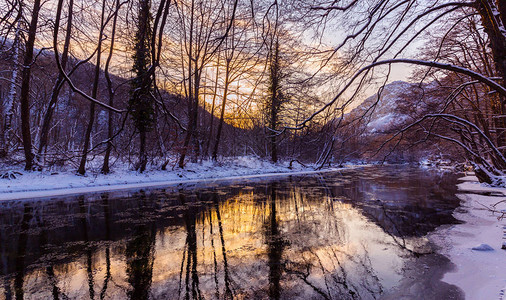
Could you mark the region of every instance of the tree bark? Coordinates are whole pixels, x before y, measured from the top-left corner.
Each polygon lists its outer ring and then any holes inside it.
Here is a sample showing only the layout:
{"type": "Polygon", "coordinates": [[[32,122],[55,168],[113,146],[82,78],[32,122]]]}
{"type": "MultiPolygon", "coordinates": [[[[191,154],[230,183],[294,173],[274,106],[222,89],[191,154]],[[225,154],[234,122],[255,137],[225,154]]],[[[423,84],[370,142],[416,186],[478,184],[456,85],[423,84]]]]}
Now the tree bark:
{"type": "MultiPolygon", "coordinates": [[[[280,72],[279,43],[277,39],[274,44],[274,49],[271,50],[270,75],[270,101],[269,114],[270,112],[269,126],[272,130],[276,130],[279,120],[279,113],[281,102],[280,84],[281,76],[280,72]]],[[[275,164],[278,160],[277,135],[273,132],[269,132],[270,137],[269,138],[270,143],[271,159],[275,164]]]]}
{"type": "MultiPolygon", "coordinates": [[[[109,72],[109,68],[112,57],[114,50],[117,20],[118,13],[120,6],[120,1],[116,0],[116,7],[115,14],[113,20],[112,30],[111,35],[111,42],[108,56],[104,72],[107,83],[107,86],[109,98],[109,104],[112,108],[114,105],[114,91],[112,87],[112,81],[109,72]]],[[[101,173],[106,174],[110,172],[109,162],[112,149],[113,127],[114,121],[114,117],[111,111],[108,111],[108,142],[106,147],[106,151],[104,156],[104,160],[102,168],[101,173]]]]}
{"type": "MultiPolygon", "coordinates": [[[[58,100],[59,94],[63,85],[64,77],[60,72],[53,87],[51,95],[50,101],[44,115],[43,119],[43,123],[41,129],[41,133],[39,143],[38,154],[39,158],[43,153],[48,143],[48,139],[50,127],[51,122],[56,104],[58,100]]],[[[64,46],[62,54],[61,63],[62,68],[65,69],[68,59],[68,54],[71,36],[72,23],[73,17],[73,0],[70,0],[68,5],[69,7],[67,25],[64,46]]]]}
{"type": "MultiPolygon", "coordinates": [[[[101,54],[102,50],[102,40],[104,28],[104,18],[105,12],[106,0],[103,0],[102,7],[100,28],[98,40],[97,51],[97,58],[95,66],[94,78],[92,90],[92,98],[97,99],[99,79],[100,75],[101,54]]],[[[87,128],[85,134],[85,139],[79,168],[78,169],[78,174],[84,175],[86,171],[86,164],[89,147],[90,143],[91,135],[95,118],[95,104],[93,101],[90,105],[89,118],[87,128]]]]}
{"type": "Polygon", "coordinates": [[[8,147],[9,133],[11,129],[12,119],[14,112],[14,103],[16,96],[17,86],[17,82],[19,65],[20,43],[20,34],[21,28],[18,20],[16,32],[12,47],[13,49],[13,69],[11,75],[9,93],[6,100],[3,105],[4,113],[4,119],[0,121],[2,122],[0,125],[2,126],[0,134],[0,158],[8,156],[8,147]]]}
{"type": "Polygon", "coordinates": [[[41,0],[35,0],[33,5],[32,14],[32,18],[28,30],[28,38],[26,44],[22,75],[21,92],[20,96],[21,112],[21,123],[22,135],[25,158],[25,170],[32,170],[34,165],[32,149],[31,133],[30,129],[30,89],[31,69],[33,61],[33,53],[39,15],[41,4],[41,0]]]}
{"type": "Polygon", "coordinates": [[[198,77],[196,73],[197,69],[198,58],[194,56],[194,51],[193,46],[194,40],[195,6],[195,1],[191,0],[190,17],[190,24],[188,46],[188,85],[187,90],[188,112],[189,116],[187,129],[183,145],[178,164],[179,168],[184,168],[186,156],[187,155],[190,142],[194,137],[197,125],[198,111],[198,99],[194,92],[199,89],[193,85],[197,83],[193,81],[198,77]],[[196,65],[194,67],[192,62],[196,65]]]}
{"type": "MultiPolygon", "coordinates": [[[[502,78],[502,85],[506,87],[506,29],[505,25],[506,17],[506,5],[505,1],[497,1],[498,5],[497,6],[494,0],[481,0],[479,4],[479,11],[484,28],[490,40],[490,44],[489,45],[491,49],[497,76],[502,78]]],[[[504,116],[506,113],[506,97],[503,95],[499,95],[499,105],[495,106],[495,110],[494,113],[502,116],[501,118],[496,120],[496,137],[497,145],[502,149],[506,144],[506,133],[504,129],[506,126],[506,121],[504,116]]],[[[506,150],[503,150],[503,154],[506,154],[506,150]]]]}
{"type": "Polygon", "coordinates": [[[215,82],[213,96],[212,100],[211,113],[209,132],[209,137],[206,144],[204,151],[204,156],[206,156],[207,157],[210,144],[213,134],[214,120],[215,102],[217,95],[219,72],[220,57],[218,54],[217,61],[217,65],[216,69],[215,82]]]}
{"type": "Polygon", "coordinates": [[[139,161],[136,169],[142,172],[146,169],[147,162],[146,145],[146,136],[152,125],[154,117],[154,112],[152,100],[153,80],[153,74],[149,68],[152,63],[150,59],[150,46],[149,42],[152,34],[150,21],[151,17],[150,10],[150,4],[149,0],[140,0],[138,18],[133,71],[137,74],[132,84],[132,90],[130,101],[133,116],[139,135],[140,140],[139,155],[139,161]]]}
{"type": "Polygon", "coordinates": [[[224,120],[224,115],[226,104],[228,94],[228,90],[230,82],[230,64],[231,60],[227,57],[226,63],[225,84],[223,97],[221,110],[219,123],[218,125],[216,139],[214,146],[212,156],[212,158],[215,162],[217,159],[217,155],[223,126],[224,120]]]}

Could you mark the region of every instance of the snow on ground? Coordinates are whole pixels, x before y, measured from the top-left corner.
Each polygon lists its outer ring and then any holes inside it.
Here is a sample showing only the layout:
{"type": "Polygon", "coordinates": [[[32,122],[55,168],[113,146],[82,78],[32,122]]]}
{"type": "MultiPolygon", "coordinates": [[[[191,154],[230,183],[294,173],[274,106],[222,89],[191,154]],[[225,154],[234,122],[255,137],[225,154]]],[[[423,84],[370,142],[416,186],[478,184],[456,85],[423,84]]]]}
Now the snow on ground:
{"type": "MultiPolygon", "coordinates": [[[[459,180],[464,181],[458,186],[462,194],[457,195],[463,200],[461,206],[454,214],[456,218],[465,222],[465,223],[448,227],[444,227],[434,233],[431,237],[435,243],[442,247],[442,251],[456,266],[455,270],[444,275],[443,281],[460,287],[464,292],[467,299],[506,299],[504,294],[506,286],[506,250],[501,249],[502,244],[506,239],[506,219],[497,219],[501,214],[491,212],[488,208],[497,203],[506,199],[506,189],[488,187],[480,184],[474,176],[467,176],[459,180]],[[487,247],[481,244],[489,245],[494,250],[484,251],[487,247]]],[[[500,211],[506,208],[506,202],[502,202],[495,208],[500,211]]]]}
{"type": "MultiPolygon", "coordinates": [[[[486,208],[502,200],[506,200],[506,188],[492,188],[479,184],[475,176],[465,176],[459,186],[462,205],[455,213],[456,218],[465,222],[458,225],[442,227],[431,235],[431,239],[442,248],[441,252],[451,260],[456,266],[455,270],[444,275],[443,281],[457,286],[465,292],[467,299],[499,299],[506,300],[506,250],[501,249],[502,243],[506,241],[506,219],[498,220],[498,215],[486,208]],[[487,249],[483,244],[491,246],[493,251],[482,251],[473,249],[487,249]],[[492,192],[492,196],[482,194],[492,192]]],[[[105,175],[99,173],[99,168],[92,169],[86,176],[77,176],[74,170],[34,172],[25,172],[18,169],[12,170],[23,174],[15,179],[0,179],[0,200],[30,199],[63,195],[165,186],[185,183],[206,182],[236,178],[248,178],[319,172],[311,166],[305,167],[295,162],[290,170],[288,162],[275,164],[253,157],[239,157],[225,160],[218,163],[209,161],[188,164],[184,170],[178,169],[164,171],[160,170],[149,170],[142,174],[124,167],[117,167],[115,172],[105,175]]],[[[506,201],[495,207],[499,211],[506,209],[506,201]]],[[[337,169],[328,169],[325,171],[334,171],[337,169]]]]}
{"type": "Polygon", "coordinates": [[[99,168],[93,169],[85,176],[78,176],[74,170],[55,172],[51,171],[35,172],[27,172],[17,169],[22,175],[15,179],[0,179],[0,200],[13,200],[56,196],[74,194],[143,188],[172,185],[182,183],[189,183],[203,181],[212,181],[218,179],[245,178],[315,172],[312,166],[305,167],[295,161],[291,169],[288,162],[276,164],[255,157],[245,156],[223,160],[219,162],[205,161],[201,163],[190,163],[183,169],[177,169],[164,171],[160,170],[149,170],[141,174],[127,168],[118,167],[111,173],[107,175],[100,174],[99,168]]]}

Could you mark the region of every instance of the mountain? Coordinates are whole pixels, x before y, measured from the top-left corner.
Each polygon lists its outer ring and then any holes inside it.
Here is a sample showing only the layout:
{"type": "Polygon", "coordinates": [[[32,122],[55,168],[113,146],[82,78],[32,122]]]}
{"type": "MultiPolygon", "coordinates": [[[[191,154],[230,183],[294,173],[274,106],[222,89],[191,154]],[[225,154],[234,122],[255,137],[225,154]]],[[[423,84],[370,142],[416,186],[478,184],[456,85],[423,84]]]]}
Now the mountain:
{"type": "Polygon", "coordinates": [[[384,86],[383,89],[376,94],[369,97],[349,113],[346,119],[350,121],[354,120],[363,119],[361,123],[365,125],[365,134],[377,134],[390,133],[401,128],[409,123],[414,121],[422,114],[429,109],[441,103],[442,98],[434,92],[435,83],[419,85],[418,83],[410,83],[402,81],[395,81],[384,86]]]}
{"type": "MultiPolygon", "coordinates": [[[[69,153],[73,154],[71,159],[76,159],[82,144],[89,117],[90,102],[68,88],[68,85],[64,85],[59,95],[53,114],[49,139],[50,154],[55,157],[69,157],[69,153]]],[[[165,90],[160,90],[160,98],[164,108],[160,105],[155,106],[157,121],[152,131],[148,137],[150,147],[157,156],[167,150],[179,151],[184,137],[184,133],[175,121],[174,116],[184,127],[188,122],[188,102],[183,96],[177,95],[165,90]],[[173,117],[167,115],[166,111],[171,113],[173,117]]],[[[38,146],[39,133],[59,71],[54,61],[54,52],[36,49],[36,53],[40,53],[32,67],[30,93],[32,138],[34,147],[38,146]]],[[[124,114],[114,114],[114,132],[120,132],[115,138],[116,146],[120,155],[131,154],[136,148],[133,144],[138,141],[134,137],[135,129],[129,116],[124,114]]],[[[4,70],[3,80],[0,80],[0,132],[3,132],[3,120],[5,116],[4,99],[8,97],[11,85],[9,80],[14,66],[12,54],[8,51],[0,52],[0,70],[4,70]]],[[[122,74],[110,75],[115,94],[113,107],[127,111],[130,94],[129,71],[122,74]]],[[[91,95],[95,65],[89,61],[80,65],[70,76],[72,81],[75,86],[86,93],[91,95]]],[[[92,146],[107,139],[108,111],[97,105],[95,114],[96,118],[93,130],[92,146]]],[[[200,140],[205,140],[209,123],[214,122],[214,137],[219,119],[204,108],[199,106],[199,124],[203,129],[198,132],[200,140]]],[[[244,134],[245,129],[237,128],[224,122],[222,137],[224,142],[220,144],[220,154],[227,154],[231,152],[225,141],[233,139],[237,135],[244,134]]],[[[12,136],[20,136],[21,125],[19,115],[19,87],[14,102],[14,116],[12,120],[12,136]]],[[[108,89],[103,70],[101,70],[97,99],[105,104],[109,102],[108,89]]],[[[20,152],[20,139],[9,138],[10,150],[20,152]]],[[[70,58],[66,70],[70,70],[80,62],[74,58],[70,58]]],[[[97,153],[102,154],[103,147],[98,149],[97,153]]],[[[21,80],[18,73],[17,84],[21,80]]]]}
{"type": "MultiPolygon", "coordinates": [[[[349,113],[345,115],[343,124],[347,125],[350,129],[342,131],[342,140],[347,141],[347,145],[343,147],[346,153],[352,153],[352,159],[374,160],[374,161],[386,159],[388,161],[397,163],[411,161],[417,161],[428,158],[446,158],[455,156],[454,146],[449,143],[435,138],[426,134],[424,127],[416,126],[400,134],[400,130],[420,119],[423,115],[439,110],[445,98],[446,91],[434,82],[427,84],[410,83],[402,81],[396,81],[386,85],[376,94],[366,99],[349,113]],[[391,138],[391,143],[384,143],[391,138]]],[[[447,129],[438,127],[438,132],[442,132],[447,129]]]]}

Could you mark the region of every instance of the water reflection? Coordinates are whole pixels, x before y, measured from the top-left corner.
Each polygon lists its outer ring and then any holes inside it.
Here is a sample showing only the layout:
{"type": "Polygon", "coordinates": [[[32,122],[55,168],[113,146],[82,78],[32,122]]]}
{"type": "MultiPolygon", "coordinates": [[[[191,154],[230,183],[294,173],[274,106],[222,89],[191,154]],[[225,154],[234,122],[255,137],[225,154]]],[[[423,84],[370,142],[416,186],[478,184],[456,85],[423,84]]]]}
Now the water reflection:
{"type": "Polygon", "coordinates": [[[430,253],[432,249],[424,236],[438,225],[456,222],[450,215],[459,202],[455,195],[455,177],[409,168],[373,167],[364,169],[289,178],[198,187],[168,188],[163,190],[141,191],[126,195],[116,193],[35,201],[0,202],[0,299],[52,298],[59,299],[293,299],[376,299],[396,285],[402,280],[404,263],[414,257],[430,253]]]}
{"type": "Polygon", "coordinates": [[[280,231],[277,214],[276,203],[276,191],[277,185],[275,181],[268,188],[270,191],[268,200],[269,206],[269,213],[265,227],[265,239],[267,246],[267,251],[269,270],[269,297],[272,299],[280,299],[280,295],[281,291],[280,284],[281,277],[284,267],[282,264],[282,256],[285,242],[280,231]]]}
{"type": "MultiPolygon", "coordinates": [[[[130,299],[149,299],[149,292],[152,282],[152,277],[155,252],[154,251],[156,236],[156,229],[155,222],[148,217],[146,218],[134,225],[133,234],[133,238],[126,242],[125,256],[126,264],[127,264],[126,271],[131,288],[127,293],[130,299]]],[[[142,211],[142,207],[146,205],[146,195],[142,192],[137,196],[140,206],[138,207],[139,211],[142,211]]]]}
{"type": "Polygon", "coordinates": [[[33,211],[32,207],[28,204],[24,204],[23,216],[20,227],[21,229],[20,233],[18,237],[17,250],[17,254],[15,260],[15,270],[16,268],[14,283],[14,287],[16,299],[23,299],[24,295],[23,287],[25,270],[24,267],[24,261],[27,248],[28,238],[28,231],[30,226],[30,222],[33,217],[33,211]]]}

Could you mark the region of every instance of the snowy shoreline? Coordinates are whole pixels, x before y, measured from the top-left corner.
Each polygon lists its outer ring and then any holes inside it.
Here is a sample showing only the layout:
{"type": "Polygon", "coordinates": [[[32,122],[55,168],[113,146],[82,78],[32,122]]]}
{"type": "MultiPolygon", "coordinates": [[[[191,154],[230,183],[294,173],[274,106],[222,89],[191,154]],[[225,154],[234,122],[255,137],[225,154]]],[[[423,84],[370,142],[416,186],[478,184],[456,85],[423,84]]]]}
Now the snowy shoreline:
{"type": "MultiPolygon", "coordinates": [[[[438,252],[446,256],[456,267],[444,274],[442,281],[459,287],[465,294],[466,299],[499,299],[506,300],[506,274],[506,250],[501,249],[502,242],[506,240],[506,219],[500,220],[490,211],[485,208],[502,200],[506,200],[506,188],[494,188],[481,185],[473,175],[460,178],[458,197],[462,200],[461,205],[454,213],[455,217],[464,222],[461,224],[441,227],[430,235],[429,239],[440,248],[438,252]],[[493,251],[479,251],[471,249],[481,244],[486,244],[492,247],[493,251]],[[495,193],[492,195],[482,195],[485,193],[495,193]]],[[[351,165],[344,168],[328,168],[316,171],[313,167],[297,165],[292,168],[286,163],[274,164],[259,159],[243,157],[217,165],[211,162],[205,162],[198,164],[189,164],[185,170],[178,169],[170,171],[152,170],[142,174],[134,171],[122,170],[106,175],[97,173],[87,176],[79,176],[71,171],[64,171],[57,174],[40,172],[25,172],[17,179],[0,179],[0,201],[45,198],[90,193],[97,193],[111,191],[124,191],[147,188],[167,187],[185,184],[206,184],[223,181],[333,172],[362,166],[351,165]]],[[[498,206],[499,210],[506,209],[506,202],[498,206]]]]}
{"type": "MultiPolygon", "coordinates": [[[[506,285],[506,250],[500,249],[505,239],[502,235],[506,233],[506,219],[498,220],[498,214],[492,212],[486,208],[498,202],[506,199],[506,189],[489,187],[480,184],[475,176],[468,176],[458,179],[463,182],[458,185],[459,192],[458,197],[462,200],[461,205],[454,213],[455,217],[464,223],[451,226],[444,226],[437,230],[429,237],[435,244],[441,248],[439,252],[448,257],[456,267],[444,275],[442,281],[452,284],[462,289],[465,294],[466,299],[506,299],[505,291],[506,285]],[[487,251],[472,250],[480,244],[490,245],[493,250],[487,251]],[[483,195],[489,193],[494,195],[483,195]]],[[[495,208],[499,210],[506,209],[506,203],[503,202],[495,208]]]]}
{"type": "Polygon", "coordinates": [[[273,164],[269,162],[249,157],[243,157],[218,165],[208,161],[198,164],[191,164],[184,170],[179,169],[170,171],[152,170],[141,174],[135,171],[124,170],[104,175],[99,173],[87,176],[78,176],[74,172],[68,171],[55,174],[40,172],[24,172],[17,179],[0,179],[0,201],[55,197],[60,196],[111,191],[120,191],[145,188],[151,188],[183,184],[202,183],[211,183],[221,181],[256,178],[333,172],[361,166],[346,166],[346,168],[326,168],[318,171],[309,166],[295,165],[291,169],[287,163],[273,164]]]}

